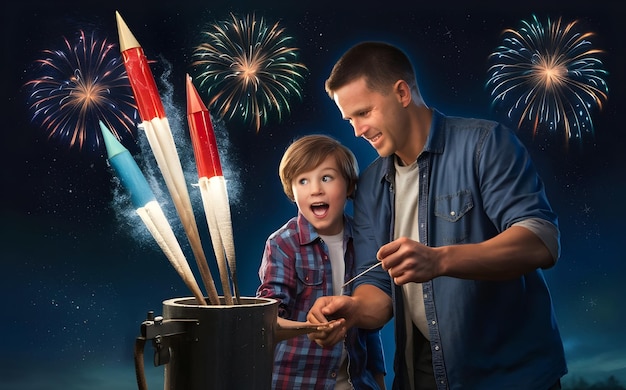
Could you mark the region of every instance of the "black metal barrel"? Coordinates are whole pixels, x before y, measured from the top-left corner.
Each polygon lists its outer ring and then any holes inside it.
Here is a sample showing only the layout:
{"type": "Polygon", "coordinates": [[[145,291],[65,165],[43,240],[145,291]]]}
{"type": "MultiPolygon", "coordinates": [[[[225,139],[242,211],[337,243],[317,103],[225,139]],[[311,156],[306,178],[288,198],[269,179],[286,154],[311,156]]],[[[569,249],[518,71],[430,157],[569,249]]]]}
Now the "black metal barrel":
{"type": "MultiPolygon", "coordinates": [[[[227,389],[266,390],[270,389],[274,354],[274,336],[276,329],[277,301],[272,299],[242,297],[237,305],[213,305],[203,306],[195,305],[195,298],[180,298],[170,299],[163,302],[163,321],[167,323],[179,323],[178,328],[185,330],[175,335],[160,335],[166,347],[164,353],[168,362],[165,367],[164,390],[212,390],[227,389]]],[[[155,364],[159,364],[158,353],[155,357],[155,364]]]]}

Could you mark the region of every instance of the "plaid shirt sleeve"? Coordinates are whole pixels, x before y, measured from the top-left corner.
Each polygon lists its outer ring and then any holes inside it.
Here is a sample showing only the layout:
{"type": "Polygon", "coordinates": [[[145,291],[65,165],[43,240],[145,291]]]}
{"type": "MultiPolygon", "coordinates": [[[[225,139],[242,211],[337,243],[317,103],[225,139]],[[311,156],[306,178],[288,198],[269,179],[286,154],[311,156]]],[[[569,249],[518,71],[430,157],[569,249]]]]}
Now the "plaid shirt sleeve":
{"type": "Polygon", "coordinates": [[[292,318],[295,302],[297,286],[295,265],[294,258],[295,258],[293,236],[290,231],[286,231],[279,234],[274,234],[267,240],[259,272],[261,284],[257,291],[257,296],[261,297],[278,299],[279,303],[279,316],[285,318],[292,318]]]}

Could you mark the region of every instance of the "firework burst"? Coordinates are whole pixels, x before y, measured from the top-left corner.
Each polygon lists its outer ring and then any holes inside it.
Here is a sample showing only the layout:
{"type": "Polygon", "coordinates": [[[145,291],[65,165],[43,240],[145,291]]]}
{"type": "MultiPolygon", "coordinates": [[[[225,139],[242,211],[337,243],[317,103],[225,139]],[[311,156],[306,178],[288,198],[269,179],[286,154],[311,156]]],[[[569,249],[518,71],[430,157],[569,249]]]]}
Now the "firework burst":
{"type": "Polygon", "coordinates": [[[195,47],[192,66],[197,66],[200,88],[205,89],[210,99],[208,105],[212,108],[216,108],[222,117],[228,119],[238,118],[256,128],[257,134],[262,125],[266,124],[271,115],[276,115],[281,122],[283,115],[290,111],[290,100],[294,95],[301,99],[302,85],[307,68],[297,61],[299,50],[291,46],[292,37],[288,36],[278,22],[270,27],[263,18],[257,19],[253,14],[240,19],[231,13],[231,19],[211,25],[210,31],[204,33],[206,41],[195,47]]]}
{"type": "Polygon", "coordinates": [[[554,23],[549,18],[545,26],[533,15],[532,22],[522,21],[522,26],[519,31],[507,29],[503,32],[503,43],[488,57],[491,63],[487,85],[491,90],[493,105],[507,108],[509,118],[518,120],[518,128],[521,128],[524,122],[530,122],[534,137],[541,126],[552,133],[562,129],[567,140],[574,138],[581,140],[584,133],[593,134],[592,110],[601,109],[608,96],[608,87],[604,79],[607,74],[601,61],[596,56],[603,51],[594,48],[589,40],[594,34],[577,32],[577,20],[565,25],[560,18],[554,23]]]}
{"type": "Polygon", "coordinates": [[[71,43],[65,36],[63,49],[53,50],[43,50],[40,59],[35,60],[34,78],[25,84],[28,89],[28,107],[32,117],[32,121],[47,131],[49,139],[81,149],[88,147],[98,150],[102,142],[98,123],[101,119],[121,140],[123,136],[132,136],[136,124],[137,110],[123,63],[115,45],[104,40],[97,40],[94,33],[88,36],[81,30],[75,43],[71,43]]]}

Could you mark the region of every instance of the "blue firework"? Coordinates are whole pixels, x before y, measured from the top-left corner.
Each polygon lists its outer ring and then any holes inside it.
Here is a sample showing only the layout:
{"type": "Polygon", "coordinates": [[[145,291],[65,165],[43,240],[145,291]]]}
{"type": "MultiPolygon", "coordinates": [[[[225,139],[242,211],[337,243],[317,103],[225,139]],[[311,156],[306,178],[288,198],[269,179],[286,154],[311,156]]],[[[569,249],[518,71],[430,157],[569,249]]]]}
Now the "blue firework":
{"type": "Polygon", "coordinates": [[[46,49],[34,63],[33,78],[24,85],[28,88],[27,104],[32,117],[32,122],[38,125],[48,133],[48,139],[80,149],[87,147],[98,150],[102,142],[99,130],[98,120],[102,120],[120,139],[125,136],[133,136],[137,121],[137,110],[132,92],[123,63],[116,45],[105,40],[96,40],[94,32],[88,37],[84,31],[80,31],[74,43],[63,37],[64,45],[61,49],[46,49]]]}
{"type": "Polygon", "coordinates": [[[196,66],[200,88],[205,90],[210,99],[208,104],[210,108],[216,108],[221,116],[227,120],[238,118],[244,122],[255,127],[257,133],[273,114],[281,121],[284,114],[290,113],[290,102],[293,97],[301,98],[303,81],[307,70],[306,66],[298,62],[298,49],[292,46],[292,37],[286,34],[284,29],[277,23],[269,25],[264,18],[256,18],[253,14],[240,19],[231,13],[231,19],[215,23],[202,35],[206,40],[199,44],[194,50],[192,66],[196,66]]]}
{"type": "Polygon", "coordinates": [[[526,121],[532,126],[533,136],[542,128],[552,132],[563,131],[567,139],[577,138],[581,140],[584,133],[594,134],[592,114],[595,109],[600,110],[608,98],[608,88],[605,78],[608,74],[598,56],[602,51],[594,48],[590,39],[594,34],[590,32],[581,33],[577,28],[577,20],[564,25],[560,17],[555,23],[549,19],[545,25],[534,16],[531,21],[523,21],[519,32],[508,28],[503,33],[503,41],[489,57],[490,63],[487,87],[491,89],[493,106],[506,109],[509,118],[517,120],[520,129],[526,121]]]}

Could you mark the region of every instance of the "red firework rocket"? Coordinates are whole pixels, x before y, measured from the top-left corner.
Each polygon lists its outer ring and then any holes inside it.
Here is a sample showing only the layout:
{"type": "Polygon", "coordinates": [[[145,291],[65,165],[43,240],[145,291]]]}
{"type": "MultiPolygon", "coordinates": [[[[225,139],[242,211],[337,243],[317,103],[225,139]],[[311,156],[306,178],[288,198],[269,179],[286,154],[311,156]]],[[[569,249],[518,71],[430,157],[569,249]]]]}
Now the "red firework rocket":
{"type": "Polygon", "coordinates": [[[211,303],[219,305],[219,298],[202,247],[199,234],[182,168],[162,102],[153,76],[146,57],[142,48],[117,11],[116,16],[121,50],[128,77],[132,88],[142,122],[141,126],[144,130],[149,143],[190,243],[193,252],[211,303]]]}
{"type": "Polygon", "coordinates": [[[215,254],[217,259],[226,303],[233,304],[228,275],[229,270],[235,294],[235,298],[238,303],[240,296],[237,283],[236,265],[231,216],[226,185],[222,170],[215,135],[209,113],[192,82],[191,77],[187,76],[186,90],[187,98],[187,115],[199,179],[199,185],[215,254]]]}

